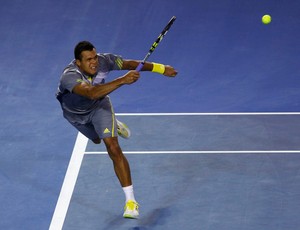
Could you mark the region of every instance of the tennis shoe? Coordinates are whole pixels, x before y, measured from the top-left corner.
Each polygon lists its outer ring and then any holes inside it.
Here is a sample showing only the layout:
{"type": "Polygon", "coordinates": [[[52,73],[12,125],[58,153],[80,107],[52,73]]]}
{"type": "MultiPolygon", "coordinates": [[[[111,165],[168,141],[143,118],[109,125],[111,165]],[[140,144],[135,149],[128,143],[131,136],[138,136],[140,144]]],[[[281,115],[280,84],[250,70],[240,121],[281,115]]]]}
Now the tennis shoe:
{"type": "Polygon", "coordinates": [[[127,202],[124,207],[124,212],[123,217],[126,218],[137,219],[139,216],[139,204],[136,202],[132,200],[131,200],[127,201],[127,202]]]}
{"type": "Polygon", "coordinates": [[[127,125],[122,122],[121,123],[118,119],[117,121],[117,131],[119,136],[123,138],[127,139],[129,138],[131,134],[130,130],[127,125]]]}

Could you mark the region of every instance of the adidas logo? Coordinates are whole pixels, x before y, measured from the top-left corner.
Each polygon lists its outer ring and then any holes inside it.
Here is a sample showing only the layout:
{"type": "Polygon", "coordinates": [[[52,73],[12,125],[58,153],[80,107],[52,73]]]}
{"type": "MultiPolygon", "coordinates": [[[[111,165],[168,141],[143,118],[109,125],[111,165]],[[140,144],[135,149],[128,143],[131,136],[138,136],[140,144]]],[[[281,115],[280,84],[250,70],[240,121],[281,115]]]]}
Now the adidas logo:
{"type": "Polygon", "coordinates": [[[106,134],[106,133],[110,133],[110,130],[107,128],[106,128],[103,133],[106,134]]]}

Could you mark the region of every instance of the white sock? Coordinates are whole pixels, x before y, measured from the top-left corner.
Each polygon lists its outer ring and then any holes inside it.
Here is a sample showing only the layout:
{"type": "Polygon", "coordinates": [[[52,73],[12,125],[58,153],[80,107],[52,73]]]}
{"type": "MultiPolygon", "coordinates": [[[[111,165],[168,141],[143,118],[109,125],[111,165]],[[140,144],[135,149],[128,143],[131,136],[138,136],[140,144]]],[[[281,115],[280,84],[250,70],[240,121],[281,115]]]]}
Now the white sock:
{"type": "Polygon", "coordinates": [[[131,200],[136,202],[134,195],[133,187],[131,184],[130,186],[124,187],[122,187],[123,190],[125,194],[126,201],[127,203],[130,199],[131,200]]]}

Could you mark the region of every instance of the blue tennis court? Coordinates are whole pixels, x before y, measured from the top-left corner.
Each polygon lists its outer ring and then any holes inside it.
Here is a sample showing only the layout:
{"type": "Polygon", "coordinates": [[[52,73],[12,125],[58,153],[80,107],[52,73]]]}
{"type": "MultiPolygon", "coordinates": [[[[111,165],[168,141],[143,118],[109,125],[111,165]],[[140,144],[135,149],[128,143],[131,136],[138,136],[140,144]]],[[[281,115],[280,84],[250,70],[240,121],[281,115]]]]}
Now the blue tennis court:
{"type": "MultiPolygon", "coordinates": [[[[299,103],[300,93],[299,46],[300,2],[295,0],[278,1],[194,0],[95,1],[41,0],[14,0],[1,3],[0,12],[0,93],[1,97],[0,162],[0,229],[70,229],[74,230],[117,229],[147,230],[152,229],[254,230],[298,229],[300,225],[298,214],[300,210],[299,198],[300,152],[299,144],[300,108],[299,103]],[[134,84],[122,87],[110,95],[118,118],[128,124],[133,136],[127,140],[120,139],[122,149],[130,162],[136,198],[140,204],[140,220],[128,220],[123,218],[124,194],[115,176],[112,165],[103,144],[95,145],[76,132],[63,118],[60,107],[54,96],[62,70],[73,58],[73,48],[78,41],[88,40],[95,44],[99,52],[115,53],[130,59],[143,59],[155,39],[169,20],[174,15],[178,18],[168,33],[149,60],[174,66],[178,71],[177,77],[172,79],[151,72],[143,73],[141,79],[134,84]],[[270,14],[273,21],[268,25],[263,25],[260,18],[265,14],[270,14]]],[[[121,71],[111,73],[109,80],[127,73],[121,71]]]]}
{"type": "Polygon", "coordinates": [[[121,114],[120,119],[131,125],[134,133],[131,140],[124,140],[123,149],[132,165],[137,194],[141,199],[142,214],[140,219],[136,221],[122,220],[121,213],[123,195],[120,190],[105,149],[100,148],[79,134],[76,143],[55,213],[52,220],[51,229],[140,229],[198,229],[200,222],[204,229],[239,229],[242,225],[246,229],[287,228],[293,229],[300,224],[295,214],[299,211],[298,198],[300,194],[296,188],[300,185],[297,179],[299,172],[298,161],[300,157],[300,145],[297,138],[288,138],[291,133],[295,136],[299,136],[300,114],[291,113],[237,114],[192,114],[121,114]],[[285,215],[290,215],[291,219],[285,215]]]}

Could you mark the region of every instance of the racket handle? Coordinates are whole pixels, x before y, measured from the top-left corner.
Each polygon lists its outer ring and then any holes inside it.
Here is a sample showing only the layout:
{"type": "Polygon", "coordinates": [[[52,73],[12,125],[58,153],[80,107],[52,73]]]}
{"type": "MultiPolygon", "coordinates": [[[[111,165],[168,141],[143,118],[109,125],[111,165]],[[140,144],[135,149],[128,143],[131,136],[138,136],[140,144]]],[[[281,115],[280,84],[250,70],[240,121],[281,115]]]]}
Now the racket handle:
{"type": "Polygon", "coordinates": [[[137,67],[136,66],[136,71],[139,71],[137,72],[141,71],[142,67],[143,69],[144,63],[142,62],[141,61],[137,67]]]}

